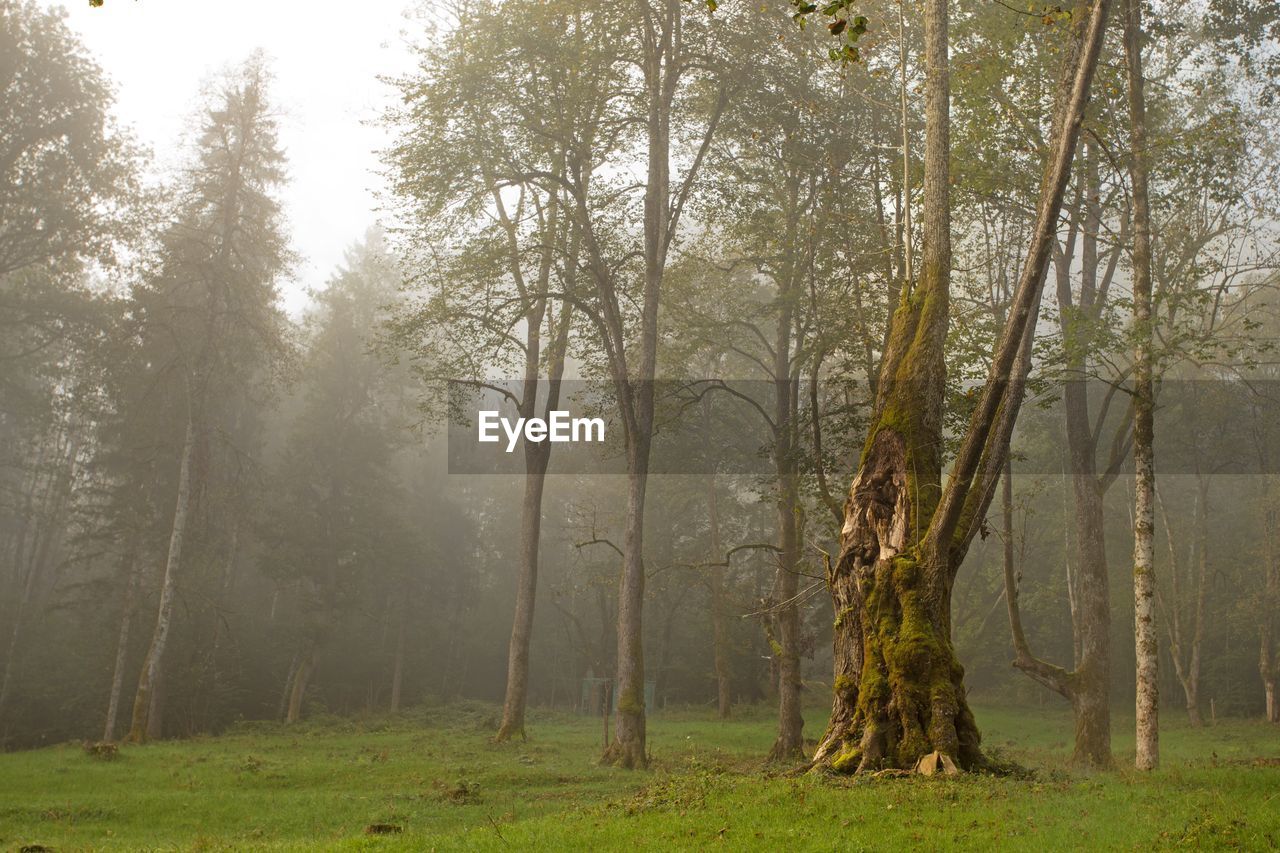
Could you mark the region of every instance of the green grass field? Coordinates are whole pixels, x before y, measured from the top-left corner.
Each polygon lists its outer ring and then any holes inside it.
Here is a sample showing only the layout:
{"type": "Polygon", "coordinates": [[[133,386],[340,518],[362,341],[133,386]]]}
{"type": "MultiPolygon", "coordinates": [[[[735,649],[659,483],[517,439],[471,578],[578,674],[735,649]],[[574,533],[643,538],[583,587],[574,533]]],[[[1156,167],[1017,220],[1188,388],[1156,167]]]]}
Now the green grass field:
{"type": "MultiPolygon", "coordinates": [[[[1125,769],[1099,774],[1069,773],[1070,717],[1064,712],[977,707],[986,747],[1035,770],[1034,779],[975,777],[846,780],[768,774],[759,761],[771,741],[772,722],[765,709],[748,709],[735,721],[720,723],[704,712],[661,713],[650,721],[654,769],[641,773],[599,768],[600,720],[535,714],[528,742],[496,746],[489,742],[493,708],[465,705],[362,720],[317,720],[291,728],[270,724],[246,725],[223,736],[124,748],[115,761],[89,757],[77,743],[0,756],[0,849],[242,850],[247,849],[425,850],[630,849],[890,850],[899,849],[1145,849],[1169,847],[1280,850],[1280,728],[1236,720],[1196,731],[1173,718],[1163,732],[1163,769],[1147,776],[1125,769]],[[369,833],[376,823],[400,828],[400,832],[369,833]]],[[[1117,760],[1132,756],[1126,721],[1115,721],[1117,760]]],[[[821,729],[817,711],[805,729],[812,736],[821,729]]]]}

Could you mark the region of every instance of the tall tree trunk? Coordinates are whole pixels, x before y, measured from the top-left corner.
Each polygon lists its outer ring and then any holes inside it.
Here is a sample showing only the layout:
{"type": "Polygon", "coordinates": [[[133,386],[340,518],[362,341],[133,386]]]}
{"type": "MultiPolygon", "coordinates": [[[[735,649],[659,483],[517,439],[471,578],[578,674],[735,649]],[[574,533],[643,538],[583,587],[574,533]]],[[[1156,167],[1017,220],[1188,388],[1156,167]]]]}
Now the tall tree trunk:
{"type": "Polygon", "coordinates": [[[496,742],[504,742],[516,735],[525,738],[524,722],[528,687],[529,659],[536,595],[542,504],[550,443],[529,447],[529,455],[522,506],[520,575],[518,584],[515,613],[509,647],[507,685],[502,721],[495,738],[496,742]]]}
{"type": "Polygon", "coordinates": [[[629,769],[647,767],[645,689],[642,621],[645,575],[642,553],[644,510],[647,484],[648,440],[646,436],[628,452],[628,496],[625,521],[624,552],[617,619],[617,708],[614,739],[602,756],[605,763],[629,769]]]}
{"type": "Polygon", "coordinates": [[[197,447],[197,430],[194,416],[188,418],[179,472],[177,493],[168,551],[161,587],[156,621],[152,639],[144,661],[135,698],[131,725],[127,739],[131,742],[142,743],[148,738],[153,696],[158,684],[171,626],[177,575],[180,569],[186,532],[192,500],[192,483],[197,447]]]}
{"type": "Polygon", "coordinates": [[[1280,620],[1280,544],[1277,540],[1280,531],[1275,508],[1269,506],[1265,512],[1266,528],[1266,559],[1263,598],[1261,602],[1259,670],[1264,685],[1265,719],[1272,723],[1280,723],[1280,707],[1277,694],[1277,684],[1280,680],[1280,655],[1276,652],[1277,624],[1280,620]]]}
{"type": "Polygon", "coordinates": [[[598,321],[624,430],[628,485],[617,629],[618,695],[616,737],[601,756],[604,763],[629,768],[646,767],[643,638],[642,623],[645,577],[642,551],[645,502],[654,420],[659,305],[667,258],[687,196],[709,148],[727,99],[722,88],[698,149],[672,198],[670,134],[673,108],[683,75],[698,67],[683,43],[682,0],[642,0],[640,6],[642,55],[639,62],[644,80],[647,172],[644,188],[643,217],[643,276],[637,322],[628,330],[613,267],[606,259],[594,232],[585,197],[579,189],[576,200],[584,244],[599,298],[598,321]]]}
{"type": "MultiPolygon", "coordinates": [[[[495,738],[495,742],[504,742],[516,735],[525,738],[525,716],[529,677],[529,660],[535,608],[543,495],[552,444],[527,442],[524,446],[526,473],[521,519],[520,563],[516,602],[508,653],[508,673],[502,720],[495,738]]],[[[525,360],[520,409],[521,416],[529,418],[536,414],[542,365],[542,322],[550,313],[548,292],[560,231],[560,207],[558,187],[549,202],[541,257],[536,281],[537,295],[530,296],[521,268],[523,260],[517,239],[517,225],[508,219],[499,193],[495,188],[494,197],[503,222],[508,226],[512,273],[526,302],[525,320],[526,324],[525,360]]],[[[546,409],[548,413],[558,405],[570,327],[571,309],[566,299],[557,326],[551,313],[552,340],[548,349],[546,409]]],[[[571,228],[567,248],[565,292],[573,292],[579,252],[579,236],[577,228],[571,228]]]]}
{"type": "Polygon", "coordinates": [[[799,551],[798,521],[799,499],[793,450],[795,435],[795,384],[792,380],[792,350],[794,307],[798,290],[799,181],[791,179],[787,191],[788,212],[785,241],[785,259],[778,273],[777,324],[774,338],[772,376],[774,387],[773,459],[775,468],[778,529],[778,561],[775,580],[778,678],[778,732],[769,754],[770,761],[803,759],[803,720],[801,707],[800,636],[799,607],[797,603],[799,551]]]}
{"type": "MultiPolygon", "coordinates": [[[[716,682],[717,712],[719,719],[728,719],[731,712],[731,678],[729,660],[727,615],[726,611],[725,590],[726,557],[721,538],[716,477],[713,472],[707,479],[710,542],[711,546],[710,584],[710,604],[713,640],[713,659],[716,682]]],[[[704,428],[710,429],[709,407],[711,398],[705,396],[703,401],[704,419],[704,428]]]]}
{"type": "MultiPolygon", "coordinates": [[[[798,590],[799,546],[797,518],[798,502],[794,472],[789,469],[779,483],[778,510],[779,548],[775,587],[779,598],[777,616],[778,640],[778,733],[769,753],[770,760],[779,761],[803,758],[803,724],[801,695],[802,685],[800,666],[800,620],[797,602],[798,590]]],[[[790,468],[790,460],[785,467],[790,468]]]]}
{"type": "Polygon", "coordinates": [[[103,740],[107,742],[114,741],[117,724],[119,707],[128,655],[128,647],[133,617],[141,574],[137,559],[136,544],[131,544],[127,550],[123,560],[125,572],[128,578],[122,609],[110,694],[104,729],[103,740]]]}
{"type": "MultiPolygon", "coordinates": [[[[1072,763],[1090,767],[1108,767],[1112,763],[1110,721],[1110,623],[1109,568],[1106,554],[1104,501],[1106,484],[1097,470],[1097,444],[1088,395],[1088,367],[1084,358],[1082,333],[1062,311],[1060,318],[1064,335],[1077,338],[1067,370],[1075,377],[1065,384],[1063,392],[1066,437],[1072,484],[1077,563],[1074,575],[1075,617],[1073,624],[1073,676],[1052,685],[1072,703],[1075,726],[1072,763]]],[[[1098,183],[1096,157],[1091,145],[1085,152],[1081,181],[1084,210],[1082,280],[1078,309],[1096,308],[1098,259],[1097,242],[1101,221],[1096,196],[1098,183]]],[[[1059,303],[1071,305],[1070,269],[1074,253],[1073,235],[1056,263],[1059,303]]],[[[1015,665],[1034,676],[1037,663],[1028,655],[1020,656],[1015,665]]]]}
{"type": "Polygon", "coordinates": [[[1131,144],[1129,168],[1133,192],[1133,322],[1135,338],[1134,452],[1135,464],[1134,533],[1134,572],[1136,668],[1136,767],[1141,770],[1153,770],[1159,763],[1158,690],[1158,649],[1155,619],[1154,536],[1154,391],[1152,373],[1152,297],[1150,224],[1142,47],[1141,0],[1126,0],[1124,35],[1127,73],[1131,144]]]}
{"type": "MultiPolygon", "coordinates": [[[[48,481],[38,512],[38,519],[30,516],[24,522],[15,564],[21,587],[0,682],[0,720],[4,716],[14,683],[26,619],[34,598],[38,581],[51,582],[46,576],[53,548],[63,534],[81,440],[73,424],[68,424],[54,440],[55,445],[67,442],[61,447],[57,466],[48,476],[48,481]],[[33,528],[29,557],[24,554],[28,527],[33,528]]],[[[24,502],[29,512],[34,508],[33,496],[40,481],[38,470],[32,481],[32,487],[24,502]]],[[[46,457],[42,449],[40,468],[46,457]]]]}
{"type": "Polygon", "coordinates": [[[948,324],[950,261],[948,12],[946,0],[927,0],[925,10],[926,122],[923,249],[919,283],[905,281],[882,366],[873,425],[846,503],[840,555],[827,577],[836,612],[834,701],[831,719],[815,755],[815,765],[842,772],[874,770],[884,766],[909,767],[936,750],[970,768],[980,761],[978,730],[963,695],[962,672],[950,640],[950,591],[946,555],[922,540],[921,532],[927,527],[939,500],[942,462],[939,446],[945,376],[943,349],[948,324]]]}
{"type": "Polygon", "coordinates": [[[1197,728],[1203,725],[1199,702],[1199,681],[1208,573],[1208,520],[1209,480],[1198,475],[1193,524],[1193,545],[1184,579],[1174,541],[1172,524],[1165,506],[1157,491],[1157,502],[1163,518],[1170,561],[1169,590],[1172,606],[1164,607],[1164,596],[1158,585],[1156,589],[1157,602],[1164,608],[1171,659],[1178,682],[1183,690],[1188,719],[1191,725],[1197,728]],[[1183,586],[1188,583],[1192,586],[1189,601],[1184,599],[1183,586]],[[1191,618],[1191,637],[1186,637],[1186,616],[1191,618]]]}
{"type": "Polygon", "coordinates": [[[1104,519],[1104,494],[1109,480],[1098,476],[1096,457],[1097,441],[1090,412],[1087,383],[1081,378],[1088,374],[1084,355],[1088,323],[1083,330],[1073,317],[1076,309],[1092,318],[1100,308],[1097,277],[1099,263],[1097,247],[1100,215],[1096,198],[1097,172],[1094,151],[1086,148],[1078,192],[1083,208],[1083,253],[1081,292],[1078,304],[1073,301],[1070,279],[1078,230],[1075,219],[1055,260],[1060,327],[1064,338],[1071,342],[1067,373],[1072,377],[1063,386],[1064,423],[1072,489],[1076,563],[1074,572],[1068,560],[1068,592],[1072,615],[1073,667],[1071,671],[1047,664],[1033,656],[1019,625],[1014,625],[1018,600],[1016,587],[1010,584],[1007,589],[1015,651],[1014,665],[1039,683],[1057,692],[1072,703],[1074,722],[1073,764],[1104,768],[1111,765],[1109,688],[1110,684],[1110,605],[1104,519]]]}
{"type": "Polygon", "coordinates": [[[167,683],[165,673],[162,668],[158,673],[152,685],[147,719],[146,736],[147,740],[156,740],[162,737],[164,729],[163,721],[167,683]]]}
{"type": "MultiPolygon", "coordinates": [[[[670,115],[682,70],[681,22],[682,4],[677,0],[643,1],[642,65],[646,100],[647,177],[643,205],[644,274],[638,334],[639,361],[633,374],[624,353],[628,344],[611,274],[597,275],[597,285],[607,288],[605,323],[612,326],[612,370],[623,408],[628,484],[617,628],[617,707],[615,737],[601,758],[604,763],[629,769],[647,767],[644,663],[642,626],[645,578],[643,555],[643,528],[654,414],[659,304],[667,255],[676,221],[670,201],[670,115]]],[[[685,181],[693,180],[692,170],[685,181]]]]}
{"type": "Polygon", "coordinates": [[[300,658],[299,663],[293,674],[293,679],[290,688],[285,722],[291,724],[296,722],[300,719],[303,701],[318,657],[318,647],[313,641],[300,658]]]}
{"type": "Polygon", "coordinates": [[[396,644],[394,656],[389,710],[392,714],[399,712],[401,707],[404,658],[405,654],[406,622],[406,607],[402,604],[399,609],[396,644]]]}

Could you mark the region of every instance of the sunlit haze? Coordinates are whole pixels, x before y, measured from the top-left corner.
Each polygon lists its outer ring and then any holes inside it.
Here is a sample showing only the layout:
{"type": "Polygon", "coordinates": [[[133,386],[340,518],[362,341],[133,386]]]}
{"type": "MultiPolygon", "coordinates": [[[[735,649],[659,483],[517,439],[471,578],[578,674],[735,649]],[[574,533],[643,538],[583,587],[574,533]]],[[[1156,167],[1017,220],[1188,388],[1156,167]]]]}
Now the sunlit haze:
{"type": "Polygon", "coordinates": [[[101,8],[90,8],[86,2],[45,4],[67,8],[68,20],[117,87],[116,116],[155,152],[157,168],[174,166],[174,146],[183,136],[197,92],[210,77],[260,48],[267,52],[275,77],[273,98],[281,113],[280,136],[288,158],[290,181],[282,193],[294,248],[301,259],[284,287],[285,305],[295,316],[306,302],[306,290],[323,284],[349,245],[377,220],[378,154],[388,135],[375,123],[391,92],[377,77],[406,69],[411,55],[406,46],[428,22],[440,17],[430,10],[409,14],[410,0],[367,0],[361,3],[297,3],[227,0],[214,4],[164,2],[160,0],[110,0],[101,8]]]}

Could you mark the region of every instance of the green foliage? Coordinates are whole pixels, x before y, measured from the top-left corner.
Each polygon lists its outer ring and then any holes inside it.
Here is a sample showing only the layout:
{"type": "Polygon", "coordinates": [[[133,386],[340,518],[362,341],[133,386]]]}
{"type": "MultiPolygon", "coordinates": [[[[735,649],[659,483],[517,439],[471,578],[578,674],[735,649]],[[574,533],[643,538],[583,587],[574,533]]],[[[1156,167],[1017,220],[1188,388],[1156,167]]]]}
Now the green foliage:
{"type": "Polygon", "coordinates": [[[826,25],[828,31],[831,36],[839,38],[839,46],[829,48],[829,59],[843,63],[858,63],[863,59],[858,45],[862,36],[868,32],[868,16],[853,13],[856,0],[835,0],[821,4],[800,0],[789,0],[795,10],[792,17],[803,29],[812,16],[819,15],[831,19],[826,25]]]}

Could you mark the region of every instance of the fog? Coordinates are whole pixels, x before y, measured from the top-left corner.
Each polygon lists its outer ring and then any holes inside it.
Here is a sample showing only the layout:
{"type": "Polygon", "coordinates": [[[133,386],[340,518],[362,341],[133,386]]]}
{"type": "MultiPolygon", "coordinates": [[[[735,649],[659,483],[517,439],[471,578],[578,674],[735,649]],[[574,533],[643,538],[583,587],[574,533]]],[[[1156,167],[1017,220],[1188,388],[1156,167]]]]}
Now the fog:
{"type": "MultiPolygon", "coordinates": [[[[1274,838],[1264,816],[1280,711],[1280,443],[1277,16],[1270,6],[1081,3],[1026,13],[998,3],[762,3],[639,0],[296,4],[0,1],[0,748],[0,815],[16,816],[0,844],[187,848],[201,843],[171,805],[138,806],[161,787],[165,755],[191,768],[192,801],[217,845],[313,848],[378,834],[406,847],[580,846],[596,808],[624,845],[645,833],[615,812],[661,814],[657,838],[728,837],[753,788],[792,792],[760,812],[760,846],[787,846],[801,783],[821,800],[848,774],[885,784],[858,796],[930,797],[915,776],[980,776],[1039,809],[1041,778],[1098,778],[1121,801],[1167,795],[1171,825],[1193,825],[1196,793],[1216,789],[1219,749],[1246,770],[1239,801],[1212,814],[1247,847],[1274,838]],[[303,819],[211,806],[260,784],[329,804],[303,819]],[[73,784],[117,790],[120,801],[41,779],[71,760],[90,768],[73,784]],[[55,827],[43,802],[78,802],[55,827]],[[706,791],[730,798],[720,830],[706,791]],[[369,777],[345,782],[344,749],[369,777]],[[347,791],[386,805],[353,812],[347,791]]],[[[1143,828],[1097,817],[1083,830],[1100,848],[1157,844],[1143,828]]],[[[1045,844],[1073,844],[1065,786],[1044,816],[1045,844]]],[[[842,844],[881,844],[845,820],[842,844]]],[[[811,825],[802,848],[830,841],[811,825]]]]}

